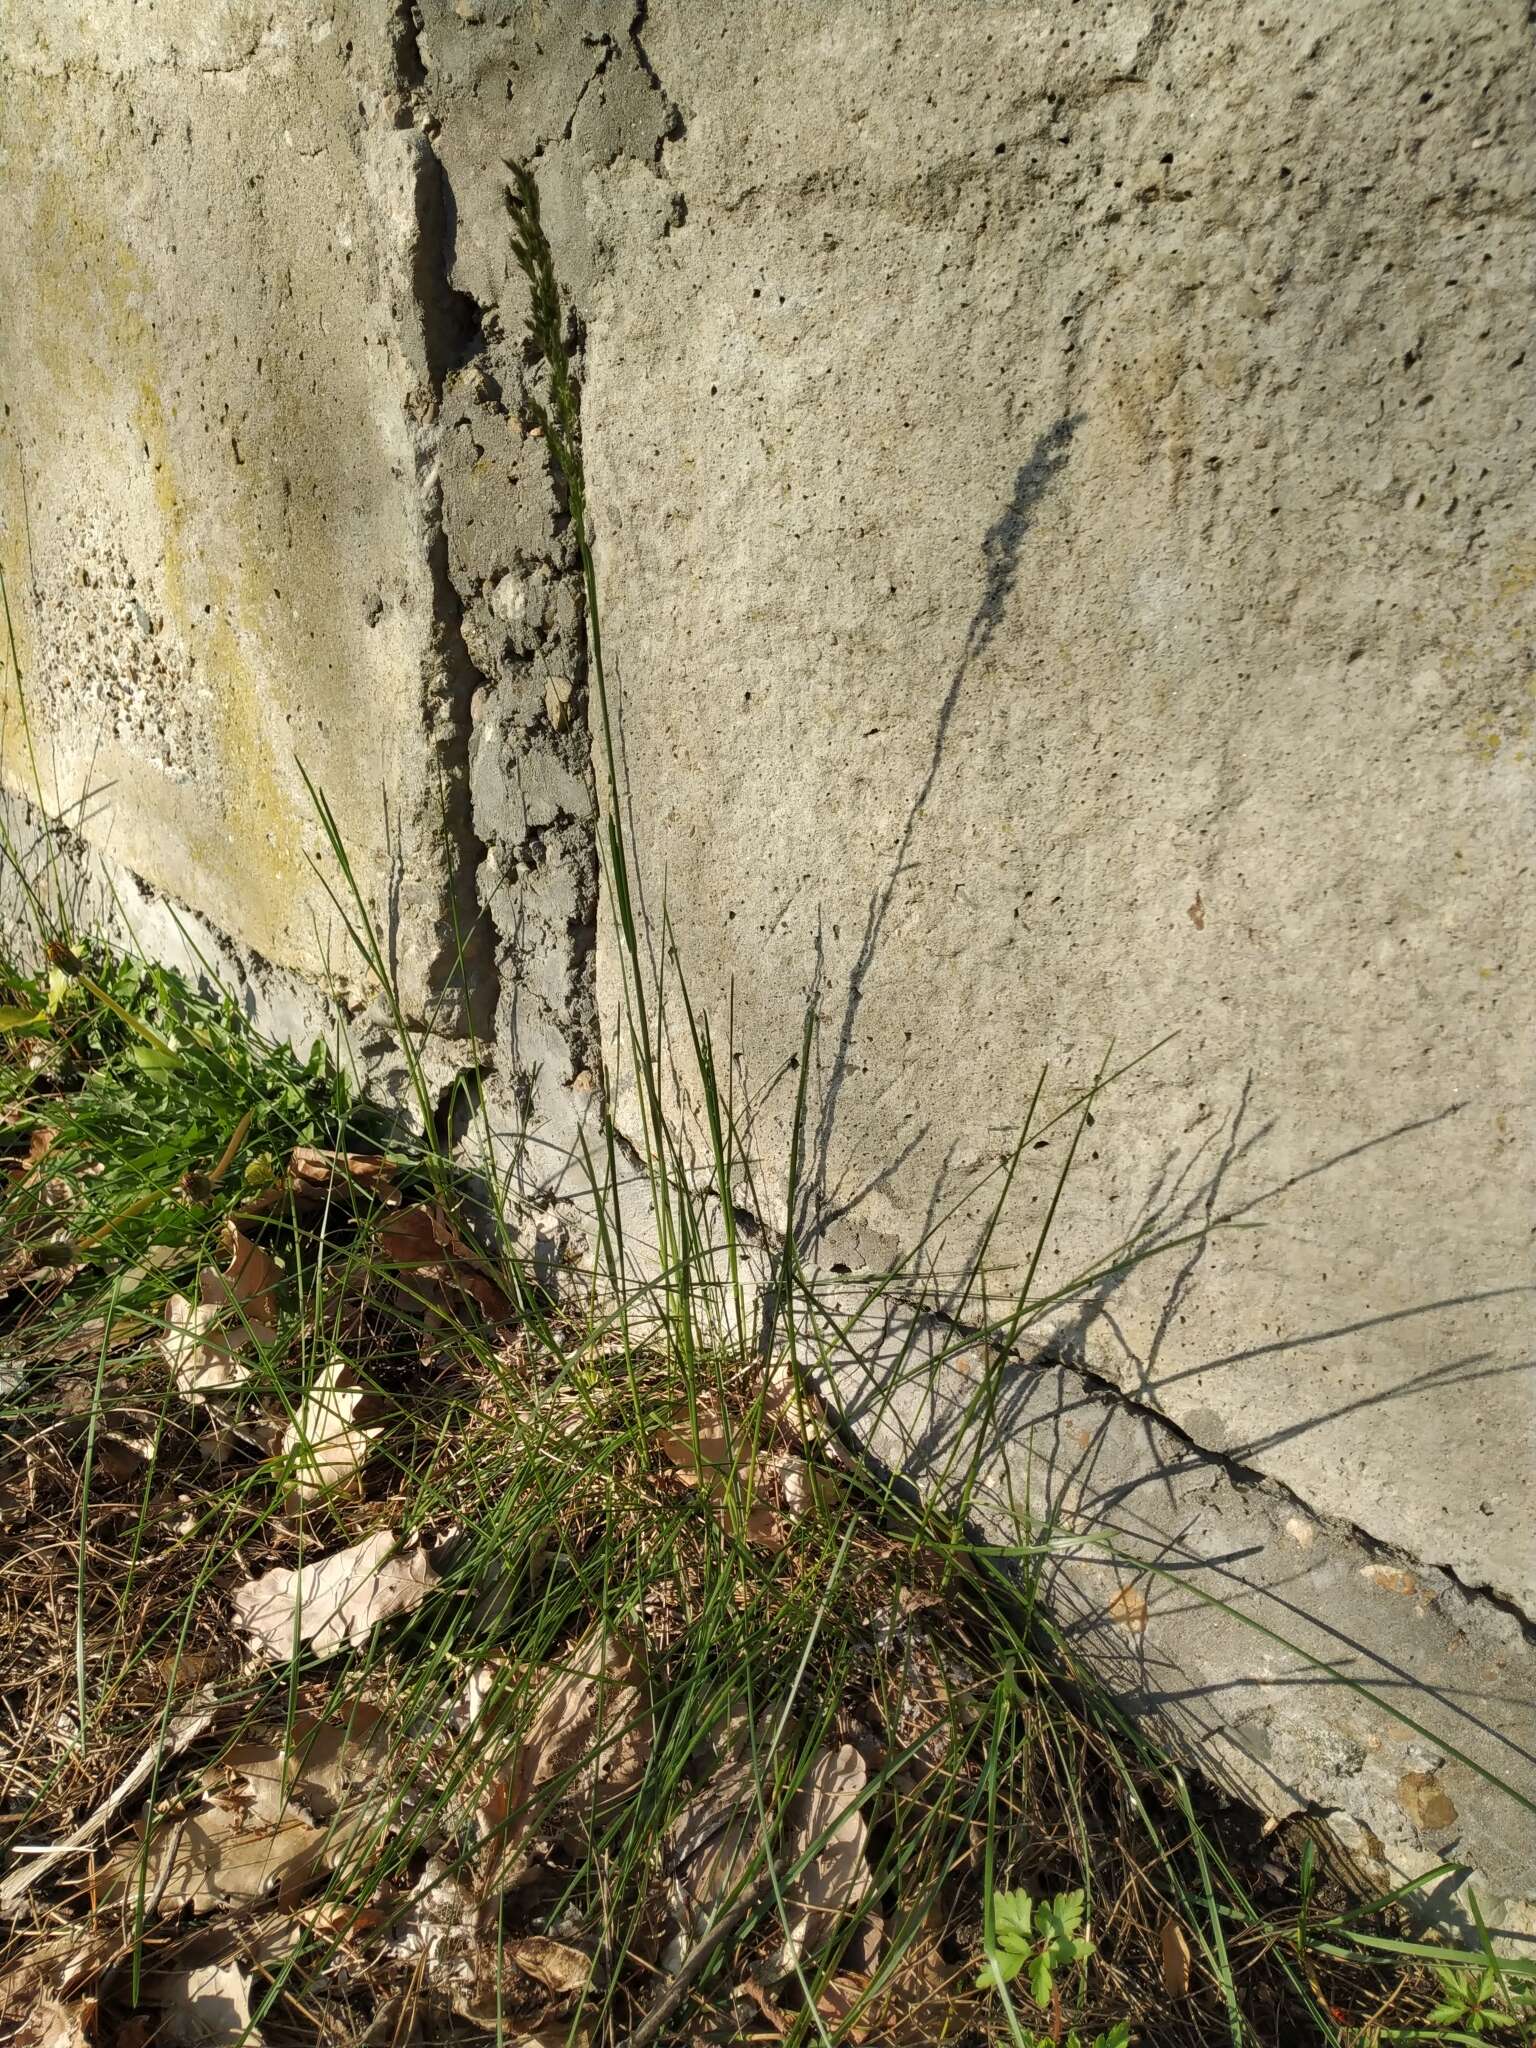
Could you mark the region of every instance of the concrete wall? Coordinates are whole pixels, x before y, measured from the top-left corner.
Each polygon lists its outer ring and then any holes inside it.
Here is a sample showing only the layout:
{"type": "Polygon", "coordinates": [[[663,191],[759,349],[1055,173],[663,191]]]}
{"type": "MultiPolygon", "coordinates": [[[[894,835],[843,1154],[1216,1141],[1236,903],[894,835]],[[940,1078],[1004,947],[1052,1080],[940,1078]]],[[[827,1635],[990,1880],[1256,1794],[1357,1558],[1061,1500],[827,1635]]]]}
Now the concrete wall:
{"type": "MultiPolygon", "coordinates": [[[[1177,1035],[1105,1095],[1075,1169],[1045,1280],[1065,1279],[1146,1225],[1167,1236],[1221,1213],[1255,1224],[1107,1288],[1082,1336],[1093,1366],[1194,1437],[1311,1494],[1349,1498],[1370,1530],[1536,1612],[1531,1260],[1533,670],[1536,363],[1529,362],[1532,48],[1520,8],[1315,6],[1258,27],[1247,8],[727,8],[706,37],[692,7],[657,0],[645,47],[689,122],[664,159],[687,219],[659,236],[647,181],[610,174],[591,202],[613,256],[593,298],[586,405],[609,632],[625,681],[625,738],[644,867],[661,875],[697,986],[719,1008],[732,981],[748,1070],[761,1083],[797,1048],[803,1003],[818,1002],[815,1158],[825,1259],[879,1268],[951,1211],[932,1248],[941,1268],[965,1264],[1041,1067],[1053,1111],[1100,1070],[1177,1035]]],[[[1030,1151],[991,1256],[1019,1272],[1069,1133],[1030,1151]]],[[[768,1176],[787,1155],[787,1089],[758,1126],[768,1176]]]]}
{"type": "MultiPolygon", "coordinates": [[[[1384,1872],[1464,1858],[1513,1933],[1530,1926],[1536,1835],[1485,1773],[1535,1788],[1536,1402],[1531,1375],[1533,688],[1532,44],[1519,4],[1120,5],[674,0],[305,8],[175,10],[183,30],[146,31],[134,8],[24,9],[5,51],[12,231],[0,249],[7,424],[0,532],[50,806],[82,823],[89,846],[299,982],[337,959],[296,752],[328,790],[444,1075],[478,1062],[502,1170],[558,1217],[606,1080],[622,1129],[636,1121],[610,1019],[617,1005],[587,722],[587,629],[565,511],[530,419],[505,164],[534,159],[570,301],[628,813],[654,921],[663,888],[696,1000],[734,1018],[756,1170],[735,1198],[780,1222],[802,1013],[817,1012],[805,1226],[826,1272],[877,1270],[924,1241],[924,1306],[977,1320],[950,1280],[970,1262],[1040,1070],[1046,1120],[1111,1064],[1145,1056],[1094,1105],[1040,1284],[1054,1288],[1140,1234],[1166,1244],[1220,1217],[1236,1224],[1117,1277],[1022,1334],[1054,1367],[1017,1369],[984,1511],[1005,1530],[1029,1471],[1051,1507],[1305,1647],[1290,1663],[1146,1573],[1134,1607],[1093,1592],[1094,1560],[1061,1568],[1060,1604],[1117,1685],[1273,1810],[1312,1801],[1384,1872]],[[1420,1734],[1315,1680],[1317,1657],[1414,1699],[1420,1734]],[[466,1002],[443,1001],[452,945],[478,906],[466,1002]]],[[[917,1305],[827,1360],[847,1402],[901,1380],[899,1411],[868,1427],[893,1462],[954,1438],[967,1359],[917,1305]]],[[[1068,1142],[1060,1123],[1031,1143],[988,1255],[992,1302],[1023,1272],[1068,1142]]],[[[367,1024],[368,979],[349,969],[341,1010],[367,1024]]],[[[3,772],[27,780],[12,709],[3,772]]]]}
{"type": "MultiPolygon", "coordinates": [[[[396,951],[410,1008],[425,1016],[451,950],[452,840],[458,825],[469,689],[432,560],[436,512],[429,424],[457,316],[444,284],[418,261],[443,205],[440,169],[407,115],[398,57],[376,5],[189,5],[147,11],[128,0],[91,0],[87,6],[9,8],[1,172],[9,212],[0,258],[0,343],[6,412],[0,547],[35,736],[35,778],[50,809],[84,824],[88,837],[285,968],[357,974],[307,862],[321,841],[299,764],[325,789],[396,951]]],[[[13,686],[6,702],[5,773],[13,787],[35,781],[13,686]]]]}

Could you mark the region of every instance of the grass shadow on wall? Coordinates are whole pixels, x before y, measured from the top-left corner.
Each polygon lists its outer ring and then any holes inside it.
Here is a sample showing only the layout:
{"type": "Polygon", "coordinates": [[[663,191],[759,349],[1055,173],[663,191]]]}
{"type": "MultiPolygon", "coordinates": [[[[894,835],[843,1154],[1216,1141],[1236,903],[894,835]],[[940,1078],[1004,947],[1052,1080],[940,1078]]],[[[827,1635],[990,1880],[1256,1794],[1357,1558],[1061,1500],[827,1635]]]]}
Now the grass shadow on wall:
{"type": "Polygon", "coordinates": [[[985,655],[999,629],[1019,573],[1021,552],[1037,511],[1057,475],[1066,467],[1072,439],[1084,416],[1064,415],[1039,435],[1027,459],[1017,471],[1010,501],[988,530],[982,544],[984,586],[936,718],[927,766],[912,798],[889,875],[870,895],[862,938],[848,982],[829,1062],[817,1121],[811,1165],[795,1226],[807,1244],[854,1205],[827,1188],[833,1127],[854,1044],[865,984],[876,960],[895,892],[911,864],[921,819],[941,771],[952,721],[973,666],[985,655]]]}

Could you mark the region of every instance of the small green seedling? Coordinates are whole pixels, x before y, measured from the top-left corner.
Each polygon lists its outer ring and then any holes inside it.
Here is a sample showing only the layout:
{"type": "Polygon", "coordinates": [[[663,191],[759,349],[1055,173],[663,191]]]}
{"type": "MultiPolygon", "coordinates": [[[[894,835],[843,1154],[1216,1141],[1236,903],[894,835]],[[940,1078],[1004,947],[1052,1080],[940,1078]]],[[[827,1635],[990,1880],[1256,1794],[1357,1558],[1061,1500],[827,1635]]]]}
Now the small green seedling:
{"type": "MultiPolygon", "coordinates": [[[[1105,2032],[1095,2035],[1091,2043],[1074,2030],[1067,2035],[1060,2048],[1131,2048],[1131,2026],[1129,2020],[1121,2020],[1105,2032]]],[[[1031,2037],[1029,2048],[1059,2048],[1050,2036],[1041,2034],[1031,2037]]]]}
{"type": "Polygon", "coordinates": [[[1027,1890],[993,1894],[993,1941],[977,1981],[977,1989],[998,1988],[1011,1982],[1027,1968],[1030,1993],[1036,2005],[1045,2010],[1051,2003],[1057,1972],[1086,1960],[1093,1953],[1093,1940],[1077,1933],[1084,1920],[1085,1901],[1082,1889],[1056,1895],[1055,1899],[1035,1901],[1027,1890]]]}
{"type": "Polygon", "coordinates": [[[1444,1996],[1428,2016],[1430,2024],[1455,2029],[1460,2035],[1495,2040],[1530,2039],[1536,2030],[1536,1986],[1518,1987],[1507,1981],[1494,1960],[1480,1970],[1437,1964],[1433,1970],[1444,1996]]]}

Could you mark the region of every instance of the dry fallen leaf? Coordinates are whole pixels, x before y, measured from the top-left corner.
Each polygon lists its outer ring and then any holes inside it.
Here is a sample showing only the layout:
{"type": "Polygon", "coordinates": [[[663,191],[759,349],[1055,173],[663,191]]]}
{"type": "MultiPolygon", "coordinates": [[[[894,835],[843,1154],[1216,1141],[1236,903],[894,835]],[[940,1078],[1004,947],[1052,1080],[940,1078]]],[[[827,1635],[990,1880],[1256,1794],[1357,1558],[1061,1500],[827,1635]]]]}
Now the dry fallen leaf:
{"type": "Polygon", "coordinates": [[[869,1978],[859,1973],[842,1972],[828,1981],[817,1999],[817,2011],[821,2018],[846,2029],[841,2037],[860,2044],[868,2039],[870,2030],[867,2022],[848,2025],[849,2016],[868,1992],[869,1978]]]}
{"type": "Polygon", "coordinates": [[[826,1513],[842,1504],[846,1490],[841,1476],[793,1454],[786,1454],[774,1461],[773,1475],[779,1486],[784,1510],[789,1515],[799,1518],[817,1508],[826,1513]]]}
{"type": "Polygon", "coordinates": [[[32,1939],[22,1959],[0,1977],[0,2038],[30,2048],[77,2048],[94,2026],[96,2000],[82,1995],[83,1987],[97,1977],[115,1949],[115,1937],[98,1926],[87,1928],[77,1922],[32,1939]],[[20,2022],[20,2032],[5,2033],[5,2026],[20,2022]]]}
{"type": "Polygon", "coordinates": [[[288,1164],[288,1182],[294,1194],[316,1200],[337,1189],[357,1190],[389,1205],[399,1201],[395,1163],[383,1155],[353,1153],[302,1146],[294,1148],[288,1164]]]}
{"type": "Polygon", "coordinates": [[[237,1622],[258,1653],[284,1660],[293,1652],[295,1639],[317,1657],[329,1656],[347,1645],[364,1642],[377,1624],[415,1608],[435,1586],[439,1576],[424,1548],[397,1551],[397,1538],[383,1529],[358,1544],[298,1569],[274,1569],[236,1589],[231,1597],[237,1622]]]}
{"type": "Polygon", "coordinates": [[[296,1714],[287,1732],[279,1730],[231,1749],[201,1774],[207,1796],[244,1812],[247,1822],[274,1826],[294,1817],[326,1825],[324,1859],[331,1868],[342,1864],[357,1845],[376,1836],[395,1808],[388,1767],[395,1752],[395,1732],[378,1708],[357,1702],[344,1717],[321,1719],[305,1713],[296,1714]]]}
{"type": "Polygon", "coordinates": [[[17,1182],[27,1179],[40,1161],[44,1159],[56,1141],[58,1133],[50,1127],[39,1124],[33,1128],[29,1135],[26,1151],[20,1159],[11,1164],[17,1182]]]}
{"type": "Polygon", "coordinates": [[[292,1151],[284,1171],[278,1171],[269,1159],[253,1160],[246,1170],[247,1194],[242,1200],[240,1214],[247,1219],[267,1215],[291,1198],[296,1207],[310,1208],[330,1199],[371,1198],[389,1206],[399,1202],[395,1162],[381,1155],[343,1152],[301,1145],[292,1151]]]}
{"type": "Polygon", "coordinates": [[[870,1881],[865,1851],[866,1827],[862,1812],[854,1804],[867,1783],[865,1759],[850,1744],[821,1750],[789,1808],[782,1861],[792,1866],[828,1828],[827,1838],[809,1863],[786,1889],[787,1924],[784,1941],[769,1976],[784,1976],[810,1951],[818,1950],[830,1937],[840,1920],[862,1903],[870,1881]]]}
{"type": "MultiPolygon", "coordinates": [[[[446,1853],[430,1857],[403,1913],[396,1914],[384,1942],[389,1953],[415,1961],[420,1981],[462,2018],[488,2030],[494,2028],[504,2048],[563,2048],[572,2038],[568,2021],[545,2026],[550,1996],[542,1981],[530,1973],[531,1983],[539,1985],[529,2002],[532,2009],[522,2016],[517,2012],[516,1983],[503,1969],[503,1959],[522,1944],[504,1942],[484,1930],[481,1893],[467,1882],[465,1873],[446,1853]]],[[[533,1939],[529,1951],[564,1949],[567,1944],[533,1939]]],[[[591,2038],[585,2028],[574,2035],[574,2048],[582,2048],[591,2038]]],[[[557,1971],[561,1965],[550,1957],[549,1968],[557,1971]]]]}
{"type": "Polygon", "coordinates": [[[721,1758],[718,1768],[673,1823],[667,1838],[667,1855],[672,1874],[672,1898],[679,1918],[691,1931],[699,1931],[714,1918],[717,1908],[738,1893],[758,1854],[761,1840],[760,1815],[754,1785],[758,1772],[763,1769],[762,1746],[768,1740],[768,1724],[761,1724],[759,1755],[754,1759],[745,1712],[733,1713],[715,1744],[721,1758]]]}
{"type": "MultiPolygon", "coordinates": [[[[764,1495],[766,1484],[787,1481],[791,1493],[805,1467],[803,1461],[776,1454],[753,1459],[751,1435],[742,1424],[731,1428],[716,1397],[708,1396],[690,1410],[680,1407],[672,1426],[662,1431],[656,1439],[657,1448],[673,1467],[679,1482],[698,1488],[728,1516],[740,1516],[740,1532],[752,1546],[776,1550],[784,1548],[788,1540],[784,1517],[764,1495]]],[[[785,1507],[791,1514],[802,1511],[786,1495],[785,1507]]]]}
{"type": "Polygon", "coordinates": [[[1183,1998],[1190,1988],[1192,1954],[1189,1942],[1180,1923],[1171,1917],[1162,1924],[1160,1938],[1162,1981],[1164,1992],[1171,1998],[1183,1998]]]}
{"type": "Polygon", "coordinates": [[[180,1390],[191,1399],[238,1387],[249,1377],[248,1346],[276,1341],[272,1324],[282,1272],[274,1260],[230,1223],[224,1229],[225,1269],[221,1274],[205,1267],[199,1275],[199,1301],[174,1293],[165,1304],[166,1331],[160,1346],[180,1390]]]}
{"type": "Polygon", "coordinates": [[[546,1936],[532,1936],[504,1942],[503,1953],[520,1971],[548,1992],[561,1998],[581,1992],[590,1981],[592,1962],[588,1954],[570,1944],[546,1936]]]}
{"type": "Polygon", "coordinates": [[[657,1447],[685,1480],[716,1487],[737,1473],[746,1446],[739,1432],[730,1432],[717,1399],[709,1396],[698,1402],[692,1416],[686,1407],[679,1410],[672,1427],[662,1431],[657,1439],[657,1447]]]}
{"type": "Polygon", "coordinates": [[[249,1332],[240,1324],[219,1328],[224,1313],[218,1305],[194,1303],[178,1293],[169,1297],[165,1308],[166,1330],[161,1342],[162,1353],[179,1389],[190,1398],[239,1387],[249,1375],[244,1356],[250,1341],[249,1332]]]}
{"type": "Polygon", "coordinates": [[[568,1663],[555,1671],[553,1684],[542,1700],[527,1742],[535,1757],[529,1783],[532,1791],[572,1771],[571,1791],[583,1805],[607,1805],[630,1794],[643,1778],[653,1738],[644,1665],[635,1649],[619,1635],[599,1629],[592,1630],[575,1648],[568,1663]]]}
{"type": "Polygon", "coordinates": [[[161,1914],[174,1914],[186,1908],[200,1915],[232,1905],[252,1905],[275,1893],[280,1905],[294,1901],[320,1870],[327,1829],[294,1811],[275,1825],[255,1819],[236,1804],[216,1800],[193,1814],[158,1824],[145,1853],[140,1838],[122,1848],[109,1864],[103,1894],[107,1900],[138,1900],[158,1900],[161,1914]]]}
{"type": "Polygon", "coordinates": [[[378,1256],[399,1271],[398,1294],[406,1304],[438,1310],[454,1295],[472,1298],[493,1323],[508,1320],[513,1310],[509,1297],[487,1271],[483,1259],[452,1226],[441,1204],[420,1204],[399,1211],[379,1224],[375,1240],[378,1256]]]}
{"type": "Polygon", "coordinates": [[[293,1494],[300,1507],[327,1497],[344,1497],[360,1492],[363,1468],[378,1431],[360,1426],[356,1419],[360,1405],[369,1397],[366,1389],[356,1384],[355,1375],[345,1359],[333,1356],[315,1379],[283,1437],[283,1457],[293,1460],[293,1494]]]}
{"type": "Polygon", "coordinates": [[[96,1435],[92,1459],[92,1478],[110,1486],[119,1486],[137,1478],[156,1456],[156,1443],[152,1434],[134,1427],[131,1415],[126,1411],[104,1417],[96,1435]]]}
{"type": "Polygon", "coordinates": [[[222,1274],[205,1269],[200,1277],[201,1293],[204,1304],[236,1309],[248,1324],[269,1326],[275,1317],[283,1273],[275,1260],[231,1223],[224,1224],[222,1238],[226,1264],[222,1274]]]}
{"type": "MultiPolygon", "coordinates": [[[[537,1673],[532,1681],[535,1704],[528,1730],[503,1766],[480,1781],[473,1823],[475,1835],[490,1847],[482,1882],[504,1890],[521,1866],[523,1843],[535,1814],[559,1803],[586,1820],[632,1793],[644,1775],[653,1739],[646,1673],[637,1653],[623,1638],[597,1629],[579,1643],[565,1664],[537,1673]]],[[[520,1711],[527,1695],[501,1683],[502,1667],[484,1666],[472,1676],[467,1698],[468,1722],[481,1742],[499,1715],[520,1711]]]]}
{"type": "Polygon", "coordinates": [[[233,1960],[191,1968],[170,1979],[160,1994],[166,2020],[163,2039],[182,2048],[263,2048],[263,2036],[252,2024],[249,1974],[233,1960]]]}
{"type": "Polygon", "coordinates": [[[15,2048],[89,2048],[96,2012],[96,2000],[86,1999],[67,2004],[48,1992],[41,1992],[27,2012],[20,2014],[18,2031],[9,2037],[15,2048]]]}

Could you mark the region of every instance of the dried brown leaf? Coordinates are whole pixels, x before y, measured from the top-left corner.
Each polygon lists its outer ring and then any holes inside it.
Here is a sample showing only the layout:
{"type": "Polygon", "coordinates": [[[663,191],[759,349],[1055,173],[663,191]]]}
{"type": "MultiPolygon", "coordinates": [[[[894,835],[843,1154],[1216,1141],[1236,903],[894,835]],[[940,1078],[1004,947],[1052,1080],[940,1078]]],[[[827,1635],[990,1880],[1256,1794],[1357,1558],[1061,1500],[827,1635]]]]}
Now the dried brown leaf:
{"type": "Polygon", "coordinates": [[[395,1163],[382,1155],[343,1152],[301,1145],[293,1149],[284,1172],[279,1173],[266,1161],[267,1175],[242,1201],[240,1214],[247,1219],[269,1214],[289,1199],[299,1208],[311,1208],[329,1199],[354,1200],[360,1197],[391,1205],[399,1202],[395,1163]]]}
{"type": "Polygon", "coordinates": [[[521,1972],[548,1992],[562,1998],[580,1993],[591,1979],[592,1960],[586,1953],[571,1944],[541,1935],[506,1941],[503,1952],[521,1972]]]}
{"type": "Polygon", "coordinates": [[[20,1961],[0,1977],[0,2022],[13,2022],[33,2014],[49,2003],[65,2011],[66,2021],[90,2028],[94,2015],[94,1999],[80,1997],[84,1986],[99,1975],[115,1948],[115,1938],[98,1926],[89,1928],[66,1923],[53,1931],[33,1938],[20,1961]]]}
{"type": "Polygon", "coordinates": [[[235,1961],[209,1963],[175,1974],[162,1989],[161,2002],[166,2016],[163,2039],[182,2048],[263,2048],[263,2036],[252,2024],[249,1974],[235,1961]]]}
{"type": "Polygon", "coordinates": [[[49,1992],[40,1992],[29,2011],[18,2015],[18,2031],[10,2037],[16,2048],[89,2048],[95,2024],[97,2003],[93,1998],[66,2003],[49,1992]]]}
{"type": "Polygon", "coordinates": [[[221,1306],[203,1303],[194,1304],[184,1295],[173,1294],[165,1304],[165,1333],[161,1341],[161,1351],[180,1391],[191,1399],[236,1388],[249,1376],[245,1355],[250,1343],[250,1332],[238,1322],[230,1326],[221,1306]]]}
{"type": "Polygon", "coordinates": [[[757,1767],[748,1742],[745,1718],[740,1716],[723,1743],[723,1758],[713,1775],[672,1824],[666,1846],[674,1880],[674,1901],[681,1919],[695,1931],[706,1925],[723,1903],[737,1894],[758,1855],[761,1838],[760,1815],[753,1784],[757,1767]]]}
{"type": "Polygon", "coordinates": [[[260,1326],[272,1324],[276,1317],[278,1293],[283,1279],[282,1269],[268,1252],[244,1235],[234,1223],[225,1223],[222,1235],[226,1263],[222,1274],[205,1268],[200,1277],[201,1299],[205,1305],[238,1311],[234,1320],[260,1326]]]}
{"type": "Polygon", "coordinates": [[[326,1829],[294,1811],[276,1824],[256,1820],[237,1805],[214,1801],[193,1814],[158,1824],[145,1853],[141,1836],[118,1853],[109,1864],[104,1892],[105,1899],[135,1901],[141,1891],[146,1900],[158,1899],[163,1915],[187,1909],[200,1915],[232,1905],[251,1905],[274,1893],[280,1905],[292,1902],[321,1869],[326,1829]]]}
{"type": "Polygon", "coordinates": [[[50,1127],[39,1124],[29,1134],[26,1151],[16,1165],[16,1177],[18,1181],[26,1179],[40,1162],[46,1157],[58,1137],[58,1133],[50,1127]]]}
{"type": "Polygon", "coordinates": [[[378,1226],[375,1241],[379,1257],[397,1270],[401,1278],[398,1291],[407,1304],[435,1306],[456,1295],[472,1298],[492,1322],[508,1321],[513,1310],[509,1297],[487,1270],[484,1260],[451,1225],[442,1204],[417,1204],[388,1217],[378,1226]]]}
{"type": "Polygon", "coordinates": [[[662,1431],[656,1439],[658,1449],[684,1479],[717,1490],[739,1471],[742,1451],[746,1448],[739,1429],[733,1433],[728,1427],[718,1400],[711,1396],[699,1401],[691,1415],[686,1406],[679,1409],[672,1426],[662,1431]]]}
{"type": "Polygon", "coordinates": [[[534,1790],[573,1771],[572,1792],[585,1804],[607,1805],[628,1795],[642,1779],[654,1740],[644,1667],[636,1648],[618,1634],[596,1628],[573,1650],[569,1663],[553,1672],[553,1683],[542,1700],[527,1741],[533,1758],[529,1787],[534,1790]]]}
{"type": "Polygon", "coordinates": [[[338,1865],[358,1838],[374,1830],[393,1807],[387,1772],[394,1746],[394,1733],[379,1708],[357,1702],[345,1717],[324,1718],[297,1713],[288,1732],[277,1730],[232,1748],[201,1774],[205,1793],[214,1801],[244,1811],[248,1822],[274,1825],[292,1817],[328,1824],[326,1862],[338,1865]]]}
{"type": "Polygon", "coordinates": [[[772,1473],[779,1488],[784,1512],[797,1519],[814,1510],[825,1513],[842,1506],[847,1488],[841,1476],[794,1454],[785,1454],[773,1462],[772,1473]]]}
{"type": "MultiPolygon", "coordinates": [[[[463,1872],[443,1854],[429,1859],[404,1913],[397,1918],[385,1944],[392,1954],[415,1960],[424,1981],[462,2017],[481,2027],[494,2028],[506,2048],[527,2044],[553,2048],[569,2039],[569,2023],[544,2026],[550,1996],[544,1986],[533,1995],[527,2016],[518,2016],[515,1984],[502,1969],[503,1960],[515,1945],[487,1937],[483,1931],[482,1896],[465,1881],[463,1872]]],[[[574,2037],[579,2045],[590,2040],[584,2028],[574,2037]]],[[[550,1941],[550,1949],[566,1946],[550,1941]]]]}
{"type": "Polygon", "coordinates": [[[414,1609],[437,1584],[438,1575],[425,1549],[397,1550],[397,1538],[383,1529],[357,1544],[301,1568],[272,1570],[236,1589],[231,1598],[237,1622],[258,1654],[287,1659],[296,1640],[318,1658],[331,1655],[343,1647],[365,1641],[376,1624],[414,1609]]]}
{"type": "Polygon", "coordinates": [[[284,1435],[281,1451],[293,1461],[293,1494],[296,1505],[306,1506],[320,1499],[353,1496],[361,1490],[363,1468],[378,1431],[358,1425],[356,1414],[368,1395],[345,1360],[334,1356],[316,1377],[284,1435]]]}
{"type": "Polygon", "coordinates": [[[858,1750],[847,1744],[821,1750],[789,1806],[784,1858],[792,1866],[827,1829],[831,1831],[813,1859],[786,1889],[787,1924],[785,1938],[770,1975],[786,1975],[807,1952],[822,1947],[840,1921],[863,1901],[870,1882],[865,1850],[867,1830],[862,1812],[854,1804],[867,1783],[867,1767],[858,1750]]]}
{"type": "Polygon", "coordinates": [[[1183,1998],[1190,1989],[1192,1954],[1190,1944],[1180,1923],[1171,1917],[1164,1921],[1160,1934],[1162,1983],[1165,1993],[1172,1998],[1183,1998]]]}
{"type": "Polygon", "coordinates": [[[843,2037],[857,2044],[869,2039],[870,2029],[867,2018],[845,2027],[851,2014],[868,1992],[869,1977],[859,1973],[843,1972],[832,1978],[823,1989],[817,2000],[817,2011],[821,2018],[846,2028],[843,2037]]]}
{"type": "MultiPolygon", "coordinates": [[[[585,1819],[628,1796],[642,1780],[654,1735],[646,1674],[638,1652],[620,1636],[596,1628],[577,1645],[564,1666],[547,1668],[531,1680],[535,1705],[527,1731],[502,1767],[480,1780],[473,1826],[490,1851],[481,1881],[491,1889],[514,1883],[534,1814],[555,1804],[566,1805],[585,1819]]],[[[483,1728],[502,1714],[519,1709],[523,1695],[501,1683],[503,1667],[485,1666],[472,1676],[467,1698],[469,1726],[483,1728]]]]}
{"type": "Polygon", "coordinates": [[[399,1202],[395,1162],[384,1156],[300,1146],[291,1153],[288,1169],[288,1182],[294,1194],[316,1200],[338,1189],[360,1192],[389,1205],[399,1202]]]}
{"type": "Polygon", "coordinates": [[[780,1455],[764,1457],[754,1470],[751,1437],[743,1424],[730,1425],[716,1397],[707,1396],[691,1411],[680,1406],[672,1425],[658,1434],[656,1445],[683,1484],[697,1487],[720,1506],[725,1519],[736,1524],[749,1545],[774,1550],[783,1550],[788,1540],[786,1517],[763,1495],[767,1483],[774,1482],[792,1461],[780,1455]]]}

